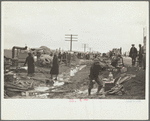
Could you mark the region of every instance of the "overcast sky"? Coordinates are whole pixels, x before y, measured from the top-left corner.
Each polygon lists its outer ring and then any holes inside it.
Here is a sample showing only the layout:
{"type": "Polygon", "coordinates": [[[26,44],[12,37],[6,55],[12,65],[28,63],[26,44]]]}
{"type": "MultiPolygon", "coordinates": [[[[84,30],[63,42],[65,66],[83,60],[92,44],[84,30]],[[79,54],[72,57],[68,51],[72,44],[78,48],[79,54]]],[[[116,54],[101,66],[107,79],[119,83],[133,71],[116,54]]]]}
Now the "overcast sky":
{"type": "MultiPolygon", "coordinates": [[[[25,44],[30,47],[35,47],[46,46],[52,49],[57,49],[60,47],[65,50],[70,49],[70,42],[65,40],[65,34],[74,34],[78,35],[78,41],[73,43],[73,50],[84,51],[82,44],[87,43],[88,47],[92,47],[94,51],[106,52],[114,48],[118,48],[122,47],[123,51],[128,51],[130,48],[133,42],[138,49],[138,44],[143,44],[143,27],[147,27],[148,13],[148,2],[90,2],[58,2],[25,2],[6,2],[2,1],[2,39],[4,42],[4,48],[11,48],[14,46],[20,46],[24,48],[25,44]]],[[[86,50],[89,51],[89,49],[86,50]]]]}

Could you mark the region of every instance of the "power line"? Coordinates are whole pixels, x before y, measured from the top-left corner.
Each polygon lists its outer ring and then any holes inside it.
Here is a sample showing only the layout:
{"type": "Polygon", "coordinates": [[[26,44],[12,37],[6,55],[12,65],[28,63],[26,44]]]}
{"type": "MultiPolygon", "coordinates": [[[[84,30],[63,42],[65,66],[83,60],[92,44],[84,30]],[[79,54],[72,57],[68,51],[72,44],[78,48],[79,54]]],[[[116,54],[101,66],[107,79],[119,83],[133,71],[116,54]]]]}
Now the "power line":
{"type": "Polygon", "coordinates": [[[77,40],[75,40],[75,39],[79,39],[77,37],[75,38],[73,36],[78,36],[78,35],[66,34],[65,36],[68,36],[68,37],[65,37],[67,39],[67,38],[71,40],[65,40],[65,41],[70,41],[70,51],[72,51],[72,41],[77,41],[77,40]],[[74,40],[73,40],[74,39],[74,40]]]}

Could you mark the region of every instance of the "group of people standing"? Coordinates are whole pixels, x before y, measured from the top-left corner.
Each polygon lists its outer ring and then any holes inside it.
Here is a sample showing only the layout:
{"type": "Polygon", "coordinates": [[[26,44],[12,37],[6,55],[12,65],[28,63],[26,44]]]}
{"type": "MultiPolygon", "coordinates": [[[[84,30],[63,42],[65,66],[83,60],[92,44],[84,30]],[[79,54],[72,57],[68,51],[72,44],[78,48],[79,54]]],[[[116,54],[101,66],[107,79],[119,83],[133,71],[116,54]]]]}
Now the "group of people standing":
{"type": "Polygon", "coordinates": [[[51,52],[50,56],[52,56],[57,55],[59,64],[61,61],[66,63],[67,66],[70,66],[71,57],[71,53],[67,52],[59,52],[57,53],[56,51],[53,55],[51,52]]]}
{"type": "MultiPolygon", "coordinates": [[[[101,79],[99,79],[99,76],[103,70],[103,69],[100,65],[98,59],[97,61],[97,57],[95,57],[94,62],[91,67],[90,69],[90,73],[89,78],[90,78],[89,82],[88,91],[88,95],[91,95],[91,89],[92,89],[95,82],[98,84],[97,94],[99,94],[99,91],[103,88],[105,87],[103,85],[101,79]]],[[[132,46],[130,50],[129,57],[133,58],[132,59],[132,65],[135,66],[136,58],[138,57],[139,64],[140,68],[142,66],[145,71],[146,57],[146,47],[145,49],[143,45],[143,48],[140,43],[139,46],[139,50],[138,52],[134,45],[133,43],[132,46]]],[[[112,56],[116,57],[114,53],[113,52],[111,56],[114,57],[112,56]]],[[[117,63],[116,61],[115,64],[117,63]]]]}
{"type": "Polygon", "coordinates": [[[146,65],[145,54],[146,54],[142,46],[141,45],[140,43],[139,46],[139,51],[137,51],[137,49],[133,43],[132,46],[130,50],[129,57],[133,58],[132,59],[132,66],[135,66],[136,60],[137,56],[138,57],[139,65],[139,67],[143,67],[144,71],[145,69],[145,63],[146,65]]]}
{"type": "MultiPolygon", "coordinates": [[[[99,61],[96,57],[94,60],[94,63],[92,65],[90,69],[90,73],[89,77],[91,78],[90,81],[88,91],[89,96],[91,93],[91,89],[93,88],[93,84],[94,84],[93,80],[98,83],[98,88],[97,95],[102,87],[103,87],[101,83],[98,78],[99,72],[100,71],[102,70],[101,66],[99,65],[99,61]]],[[[53,79],[53,76],[56,75],[55,81],[56,79],[57,81],[57,77],[59,73],[59,53],[57,56],[56,52],[53,57],[53,61],[51,70],[50,71],[51,79],[53,79]]],[[[28,67],[28,74],[29,76],[34,75],[35,69],[35,63],[34,58],[31,53],[32,52],[29,52],[25,62],[24,65],[24,67],[27,63],[28,67]]]]}
{"type": "MultiPolygon", "coordinates": [[[[28,56],[25,61],[24,66],[27,64],[28,68],[28,74],[26,75],[30,76],[34,76],[35,70],[35,63],[34,58],[31,52],[28,52],[28,56]]],[[[54,54],[53,60],[52,67],[50,71],[51,79],[53,78],[53,75],[57,75],[56,76],[55,80],[57,80],[57,77],[59,73],[59,63],[57,54],[54,54]]]]}
{"type": "MultiPolygon", "coordinates": [[[[95,82],[98,84],[98,88],[97,93],[98,94],[101,89],[104,88],[102,83],[101,82],[98,77],[99,76],[99,72],[100,72],[104,69],[100,66],[99,62],[98,58],[97,60],[98,55],[94,55],[94,62],[91,67],[90,70],[90,76],[89,74],[90,80],[88,88],[88,95],[92,94],[91,93],[91,89],[92,89],[95,82]]],[[[63,52],[65,53],[60,54],[62,53],[55,53],[53,57],[53,61],[51,71],[50,69],[51,80],[53,77],[53,75],[57,75],[56,76],[55,80],[57,80],[57,77],[59,73],[59,61],[62,61],[63,59],[67,59],[67,62],[70,63],[71,59],[71,55],[72,54],[68,53],[63,52]]],[[[134,66],[136,61],[137,55],[139,58],[138,57],[139,61],[139,66],[144,66],[144,70],[145,68],[145,60],[144,60],[146,57],[145,52],[141,46],[141,44],[139,44],[139,54],[138,52],[133,43],[132,46],[130,50],[129,57],[133,58],[132,59],[132,65],[134,66]]],[[[28,64],[28,75],[33,74],[34,74],[35,70],[35,64],[34,59],[31,53],[29,52],[25,62],[24,65],[28,64]]],[[[78,52],[77,57],[81,56],[80,55],[78,52]]]]}

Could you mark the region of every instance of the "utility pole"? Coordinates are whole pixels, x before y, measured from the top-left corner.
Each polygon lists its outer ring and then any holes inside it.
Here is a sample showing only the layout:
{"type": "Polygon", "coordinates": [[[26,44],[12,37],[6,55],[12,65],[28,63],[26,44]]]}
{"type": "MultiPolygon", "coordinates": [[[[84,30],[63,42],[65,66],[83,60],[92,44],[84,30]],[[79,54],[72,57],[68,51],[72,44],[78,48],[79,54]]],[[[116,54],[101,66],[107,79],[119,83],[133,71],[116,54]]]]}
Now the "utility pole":
{"type": "Polygon", "coordinates": [[[66,41],[70,41],[70,51],[72,51],[72,41],[78,41],[73,39],[79,39],[77,37],[75,38],[74,36],[79,36],[77,35],[67,34],[65,35],[66,37],[64,38],[69,39],[71,40],[64,40],[66,41]]]}
{"type": "Polygon", "coordinates": [[[146,39],[147,35],[146,27],[144,27],[143,30],[143,46],[146,46],[146,41],[147,37],[146,39]]]}
{"type": "Polygon", "coordinates": [[[88,48],[87,45],[88,44],[83,44],[82,48],[83,47],[84,48],[84,52],[86,52],[86,48],[88,48]]]}
{"type": "Polygon", "coordinates": [[[92,49],[90,46],[89,50],[91,53],[91,49],[92,49]]]}
{"type": "Polygon", "coordinates": [[[86,44],[84,44],[84,52],[86,52],[86,44]]]}
{"type": "Polygon", "coordinates": [[[122,56],[122,47],[120,47],[120,53],[122,56]]]}

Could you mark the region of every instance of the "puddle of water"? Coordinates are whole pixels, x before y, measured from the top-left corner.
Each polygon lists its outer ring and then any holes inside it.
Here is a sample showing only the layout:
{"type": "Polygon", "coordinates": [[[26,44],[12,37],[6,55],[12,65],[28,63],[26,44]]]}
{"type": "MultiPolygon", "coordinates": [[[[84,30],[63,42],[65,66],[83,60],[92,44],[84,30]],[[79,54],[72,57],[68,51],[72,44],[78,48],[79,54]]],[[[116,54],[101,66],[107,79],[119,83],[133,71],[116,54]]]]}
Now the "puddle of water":
{"type": "MultiPolygon", "coordinates": [[[[84,94],[88,93],[88,90],[80,91],[80,90],[76,93],[80,94],[84,94]]],[[[91,92],[91,94],[95,94],[97,91],[97,89],[92,89],[91,92]]]]}
{"type": "Polygon", "coordinates": [[[83,68],[87,66],[85,65],[82,66],[74,68],[76,69],[71,69],[70,72],[70,76],[75,76],[75,75],[78,71],[83,69],[83,68]]]}
{"type": "Polygon", "coordinates": [[[80,65],[79,70],[81,70],[85,67],[87,66],[85,65],[81,66],[80,65]]]}
{"type": "Polygon", "coordinates": [[[73,76],[75,76],[74,70],[71,70],[70,73],[71,78],[73,76]]]}
{"type": "Polygon", "coordinates": [[[56,81],[53,85],[54,86],[60,86],[64,85],[64,82],[60,82],[56,81]]]}
{"type": "MultiPolygon", "coordinates": [[[[88,92],[88,90],[80,91],[80,90],[76,93],[81,94],[87,94],[88,92]]],[[[91,94],[96,94],[97,90],[98,89],[92,89],[91,92],[91,94]]],[[[101,89],[99,93],[102,94],[104,94],[104,89],[101,89]]]]}
{"type": "Polygon", "coordinates": [[[97,89],[92,89],[91,92],[91,94],[95,94],[97,91],[97,89]]]}
{"type": "Polygon", "coordinates": [[[28,70],[27,69],[29,68],[27,67],[20,67],[20,69],[28,70]]]}
{"type": "Polygon", "coordinates": [[[38,91],[45,91],[49,89],[49,87],[36,87],[35,90],[38,91]]]}

